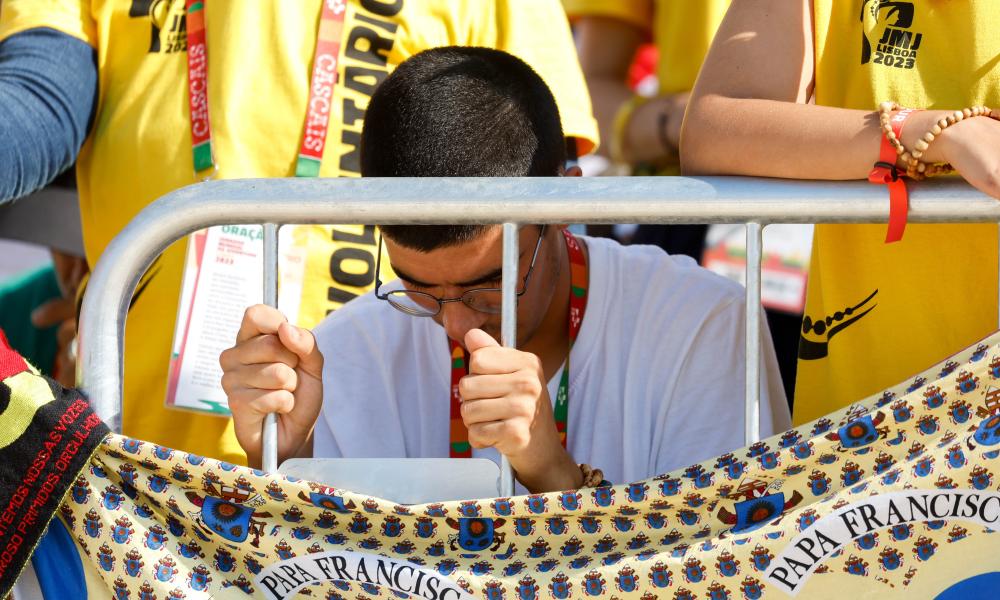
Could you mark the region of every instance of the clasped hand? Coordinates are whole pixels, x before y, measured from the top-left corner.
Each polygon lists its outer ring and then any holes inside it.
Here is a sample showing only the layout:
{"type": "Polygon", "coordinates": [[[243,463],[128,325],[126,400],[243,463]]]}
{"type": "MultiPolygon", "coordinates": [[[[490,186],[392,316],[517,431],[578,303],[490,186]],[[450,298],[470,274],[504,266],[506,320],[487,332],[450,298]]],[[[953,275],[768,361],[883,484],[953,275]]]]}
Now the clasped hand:
{"type": "MultiPolygon", "coordinates": [[[[322,404],[322,381],[323,359],[311,331],[291,325],[275,308],[259,305],[246,310],[234,347],[223,352],[219,359],[223,371],[222,384],[228,397],[236,435],[253,466],[261,463],[263,421],[269,413],[278,413],[278,461],[309,454],[309,441],[322,404]]],[[[501,346],[485,332],[475,329],[466,333],[465,342],[470,354],[469,374],[460,381],[461,415],[469,433],[469,443],[476,448],[493,447],[509,458],[522,484],[533,491],[564,489],[579,486],[579,470],[561,445],[540,361],[535,355],[501,346]]]]}

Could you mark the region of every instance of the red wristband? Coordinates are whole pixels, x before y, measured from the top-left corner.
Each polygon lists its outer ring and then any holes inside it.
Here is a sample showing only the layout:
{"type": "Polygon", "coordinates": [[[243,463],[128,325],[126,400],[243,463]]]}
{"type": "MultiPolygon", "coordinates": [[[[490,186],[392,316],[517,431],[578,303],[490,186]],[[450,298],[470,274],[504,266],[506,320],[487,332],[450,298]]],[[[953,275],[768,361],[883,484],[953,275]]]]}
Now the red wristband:
{"type": "MultiPolygon", "coordinates": [[[[890,204],[888,228],[885,243],[891,243],[901,240],[907,223],[908,203],[908,192],[903,178],[904,174],[896,167],[897,153],[895,148],[890,142],[887,136],[883,135],[881,142],[879,159],[870,173],[868,179],[872,183],[887,186],[889,190],[890,204]]],[[[892,130],[897,140],[901,139],[902,131],[905,120],[919,109],[904,109],[895,114],[890,120],[892,130]]]]}

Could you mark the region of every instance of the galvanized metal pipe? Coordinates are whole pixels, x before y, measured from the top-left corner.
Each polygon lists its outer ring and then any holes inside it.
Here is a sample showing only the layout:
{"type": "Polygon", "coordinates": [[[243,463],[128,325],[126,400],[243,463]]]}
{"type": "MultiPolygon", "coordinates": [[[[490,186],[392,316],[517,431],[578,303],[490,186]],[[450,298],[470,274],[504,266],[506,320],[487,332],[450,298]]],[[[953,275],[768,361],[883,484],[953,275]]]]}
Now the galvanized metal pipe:
{"type": "Polygon", "coordinates": [[[745,444],[749,445],[760,440],[760,392],[761,344],[761,272],[763,248],[762,227],[759,223],[751,222],[746,224],[746,286],[745,359],[746,363],[745,386],[745,444]]]}
{"type": "MultiPolygon", "coordinates": [[[[687,178],[683,177],[607,178],[304,179],[232,180],[206,182],[177,190],[144,208],[109,245],[91,275],[80,319],[77,380],[103,420],[118,432],[121,428],[121,412],[124,326],[128,303],[142,273],[162,251],[175,240],[205,226],[256,222],[289,223],[473,224],[511,221],[539,223],[834,223],[886,223],[889,207],[884,188],[863,182],[810,182],[734,177],[687,178]]],[[[959,180],[941,180],[911,184],[909,222],[1000,222],[1000,203],[959,180]]]]}
{"type": "MultiPolygon", "coordinates": [[[[506,347],[517,347],[517,290],[519,286],[519,228],[517,224],[508,222],[503,224],[502,292],[501,335],[501,344],[506,347]]],[[[500,496],[514,496],[514,479],[513,470],[506,456],[501,455],[500,496]]]]}
{"type": "MultiPolygon", "coordinates": [[[[278,280],[279,250],[278,225],[274,223],[264,223],[263,228],[263,300],[266,305],[277,308],[278,304],[278,280]]],[[[277,415],[273,413],[266,416],[263,427],[262,444],[262,469],[267,472],[276,472],[278,465],[278,438],[277,415]]]]}

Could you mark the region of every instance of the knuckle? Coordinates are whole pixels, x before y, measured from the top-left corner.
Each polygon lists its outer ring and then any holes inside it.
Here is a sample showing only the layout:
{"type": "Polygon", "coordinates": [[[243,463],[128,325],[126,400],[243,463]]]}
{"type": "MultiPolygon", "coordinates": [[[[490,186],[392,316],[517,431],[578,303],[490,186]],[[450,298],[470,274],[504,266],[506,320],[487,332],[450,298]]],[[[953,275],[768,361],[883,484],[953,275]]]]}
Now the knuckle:
{"type": "Polygon", "coordinates": [[[529,396],[533,398],[539,396],[541,392],[541,385],[535,374],[530,372],[528,373],[522,373],[516,380],[515,385],[515,389],[518,393],[529,396]]]}
{"type": "Polygon", "coordinates": [[[255,322],[259,319],[262,314],[262,310],[263,306],[259,304],[250,306],[245,310],[244,315],[244,322],[255,322]]]}
{"type": "Polygon", "coordinates": [[[234,382],[235,374],[231,371],[224,371],[221,378],[221,385],[224,391],[228,394],[232,390],[236,388],[235,381],[234,382]]]}
{"type": "Polygon", "coordinates": [[[272,367],[274,379],[278,388],[283,390],[294,391],[297,386],[297,376],[294,370],[284,363],[275,363],[272,367]]]}
{"type": "Polygon", "coordinates": [[[524,400],[514,403],[513,407],[517,416],[529,419],[534,416],[536,408],[536,402],[532,399],[524,399],[524,400]]]}
{"type": "Polygon", "coordinates": [[[271,396],[265,393],[257,393],[243,402],[247,409],[260,414],[265,414],[273,412],[273,401],[271,400],[271,396]]]}
{"type": "Polygon", "coordinates": [[[243,413],[244,408],[246,407],[247,401],[246,397],[240,393],[227,394],[227,398],[230,409],[233,414],[234,419],[240,417],[243,413]]]}
{"type": "Polygon", "coordinates": [[[280,363],[271,363],[260,367],[256,379],[257,387],[264,389],[281,389],[281,383],[280,363]]]}
{"type": "Polygon", "coordinates": [[[526,428],[521,426],[517,421],[508,421],[504,423],[505,437],[509,443],[513,444],[518,447],[526,446],[529,440],[528,432],[526,428]]]}
{"type": "Polygon", "coordinates": [[[292,411],[295,406],[295,401],[294,396],[291,392],[284,390],[280,390],[274,394],[275,408],[275,412],[282,414],[286,414],[292,411]]]}
{"type": "Polygon", "coordinates": [[[478,449],[485,448],[489,446],[484,440],[481,427],[477,426],[474,426],[469,428],[468,432],[469,442],[472,447],[478,449]]]}
{"type": "Polygon", "coordinates": [[[278,413],[284,414],[290,411],[294,406],[294,397],[290,392],[283,390],[259,391],[246,403],[249,409],[261,414],[278,413]]]}

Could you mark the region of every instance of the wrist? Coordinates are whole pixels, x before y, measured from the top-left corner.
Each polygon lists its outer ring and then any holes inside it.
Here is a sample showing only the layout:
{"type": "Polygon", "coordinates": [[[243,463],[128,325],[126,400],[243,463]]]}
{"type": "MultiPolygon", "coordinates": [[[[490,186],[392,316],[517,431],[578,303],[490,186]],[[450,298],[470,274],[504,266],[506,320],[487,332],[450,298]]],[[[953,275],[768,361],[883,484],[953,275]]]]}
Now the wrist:
{"type": "Polygon", "coordinates": [[[313,427],[298,427],[286,415],[280,415],[278,422],[278,465],[289,459],[296,458],[307,458],[312,456],[312,439],[313,427]]]}
{"type": "Polygon", "coordinates": [[[244,440],[237,436],[237,440],[246,455],[247,466],[254,469],[262,469],[262,443],[260,437],[255,441],[251,440],[244,440]]]}
{"type": "Polygon", "coordinates": [[[634,94],[626,100],[618,109],[613,120],[612,135],[609,145],[610,150],[609,156],[613,164],[630,164],[632,156],[632,150],[635,138],[634,128],[640,120],[636,118],[637,114],[647,106],[648,99],[634,94]]]}
{"type": "Polygon", "coordinates": [[[659,98],[644,98],[632,114],[624,135],[623,148],[625,158],[632,163],[647,161],[666,152],[661,146],[661,137],[658,132],[662,115],[666,114],[665,108],[659,98]]]}
{"type": "MultiPolygon", "coordinates": [[[[967,132],[967,128],[973,126],[971,123],[974,119],[965,119],[942,130],[940,134],[936,136],[935,142],[929,147],[928,151],[925,155],[938,162],[951,162],[950,157],[955,156],[955,152],[956,142],[963,136],[963,132],[967,132]]],[[[946,115],[951,113],[949,110],[946,115]]]]}
{"type": "Polygon", "coordinates": [[[583,474],[579,467],[565,449],[557,441],[554,447],[528,452],[521,456],[507,456],[519,482],[532,493],[539,493],[572,489],[578,489],[583,484],[583,474]]]}
{"type": "MultiPolygon", "coordinates": [[[[926,132],[930,131],[939,120],[950,115],[954,111],[928,110],[923,110],[912,115],[902,133],[900,141],[905,148],[912,149],[917,148],[917,142],[922,139],[926,132]]],[[[926,163],[932,163],[947,162],[943,141],[947,135],[947,129],[941,132],[936,143],[929,145],[926,151],[922,153],[920,160],[926,163]]],[[[907,169],[907,164],[900,158],[897,163],[903,170],[907,169]]]]}
{"type": "Polygon", "coordinates": [[[655,98],[643,99],[633,112],[628,123],[623,132],[621,144],[621,153],[624,160],[631,164],[666,165],[676,160],[678,148],[680,127],[684,108],[683,99],[676,96],[660,96],[655,98]]]}

